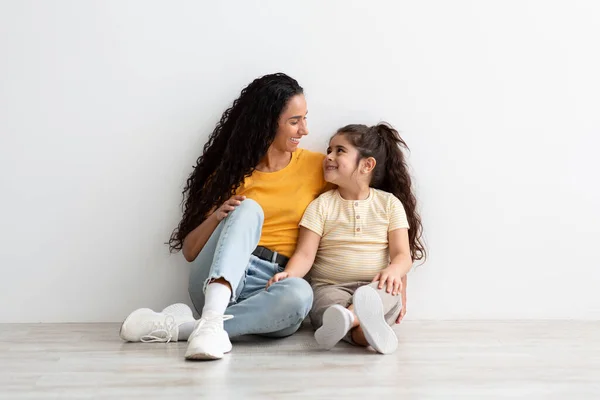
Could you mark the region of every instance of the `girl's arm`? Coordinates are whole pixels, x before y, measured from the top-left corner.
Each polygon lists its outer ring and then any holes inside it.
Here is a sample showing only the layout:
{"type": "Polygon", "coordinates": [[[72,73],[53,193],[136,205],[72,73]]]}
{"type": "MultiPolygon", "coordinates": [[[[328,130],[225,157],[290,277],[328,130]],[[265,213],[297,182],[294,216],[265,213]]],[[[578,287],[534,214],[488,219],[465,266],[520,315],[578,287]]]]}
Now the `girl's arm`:
{"type": "Polygon", "coordinates": [[[410,270],[412,266],[412,258],[410,252],[410,248],[408,236],[408,229],[402,228],[389,232],[388,237],[390,256],[390,262],[389,266],[376,275],[373,281],[379,281],[379,288],[387,287],[387,292],[397,295],[402,288],[402,280],[410,270]]]}
{"type": "Polygon", "coordinates": [[[313,264],[321,238],[318,234],[300,225],[299,232],[299,236],[296,249],[286,266],[284,271],[275,275],[274,277],[270,279],[265,288],[267,288],[274,283],[289,277],[304,277],[310,270],[313,264]]]}
{"type": "Polygon", "coordinates": [[[408,234],[408,229],[404,228],[391,231],[388,235],[389,248],[390,252],[390,266],[396,265],[401,278],[405,276],[410,270],[413,263],[410,251],[409,239],[408,234]]]}
{"type": "Polygon", "coordinates": [[[396,320],[396,323],[400,323],[404,317],[406,313],[407,307],[407,296],[406,292],[407,284],[407,275],[405,275],[402,279],[401,295],[402,309],[399,315],[396,320]]]}
{"type": "Polygon", "coordinates": [[[293,255],[288,262],[284,271],[288,273],[290,277],[303,277],[311,270],[321,238],[318,234],[300,225],[299,236],[296,249],[293,255]]]}

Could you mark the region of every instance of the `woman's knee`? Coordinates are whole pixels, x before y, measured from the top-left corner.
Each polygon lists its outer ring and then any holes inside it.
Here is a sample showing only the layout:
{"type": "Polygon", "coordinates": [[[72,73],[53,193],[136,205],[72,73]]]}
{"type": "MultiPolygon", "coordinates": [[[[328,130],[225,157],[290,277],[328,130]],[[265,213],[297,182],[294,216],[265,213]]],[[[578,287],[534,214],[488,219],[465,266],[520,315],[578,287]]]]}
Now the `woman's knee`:
{"type": "Polygon", "coordinates": [[[279,286],[279,289],[283,291],[281,303],[291,311],[296,313],[303,318],[307,316],[312,306],[313,300],[313,291],[310,285],[307,281],[301,278],[288,278],[284,280],[277,282],[273,287],[279,286]]]}
{"type": "Polygon", "coordinates": [[[251,218],[258,217],[262,226],[264,219],[264,212],[262,208],[255,200],[251,199],[246,199],[231,212],[230,216],[236,216],[236,218],[240,218],[247,217],[251,218]]]}
{"type": "Polygon", "coordinates": [[[296,323],[296,324],[289,327],[281,330],[264,334],[261,334],[261,336],[273,338],[284,338],[292,335],[297,332],[300,328],[302,324],[301,320],[300,322],[296,323]]]}

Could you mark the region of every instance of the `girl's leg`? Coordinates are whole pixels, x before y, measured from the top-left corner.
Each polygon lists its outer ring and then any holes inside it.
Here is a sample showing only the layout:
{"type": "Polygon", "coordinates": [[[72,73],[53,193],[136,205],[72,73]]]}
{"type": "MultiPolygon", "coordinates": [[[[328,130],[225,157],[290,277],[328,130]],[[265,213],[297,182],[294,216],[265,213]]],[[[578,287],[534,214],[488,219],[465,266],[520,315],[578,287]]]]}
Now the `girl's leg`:
{"type": "Polygon", "coordinates": [[[357,287],[357,283],[351,283],[349,284],[338,284],[334,285],[322,284],[313,285],[314,299],[313,305],[309,315],[312,326],[315,330],[321,327],[323,323],[323,316],[326,310],[331,306],[335,304],[341,305],[342,307],[347,308],[352,302],[352,295],[357,287]]]}
{"type": "Polygon", "coordinates": [[[378,282],[374,282],[363,286],[358,289],[353,296],[353,303],[349,308],[356,315],[354,326],[349,335],[344,338],[348,342],[359,345],[366,346],[370,345],[377,351],[383,354],[387,354],[395,351],[397,344],[397,338],[394,332],[391,328],[394,324],[396,319],[402,308],[401,295],[393,296],[384,289],[378,289],[378,282]]]}
{"type": "Polygon", "coordinates": [[[338,285],[329,285],[315,286],[314,293],[315,298],[313,307],[310,314],[312,325],[316,330],[315,335],[315,339],[321,348],[327,350],[333,348],[351,329],[354,317],[351,312],[346,309],[351,300],[354,284],[342,284],[338,285]]]}

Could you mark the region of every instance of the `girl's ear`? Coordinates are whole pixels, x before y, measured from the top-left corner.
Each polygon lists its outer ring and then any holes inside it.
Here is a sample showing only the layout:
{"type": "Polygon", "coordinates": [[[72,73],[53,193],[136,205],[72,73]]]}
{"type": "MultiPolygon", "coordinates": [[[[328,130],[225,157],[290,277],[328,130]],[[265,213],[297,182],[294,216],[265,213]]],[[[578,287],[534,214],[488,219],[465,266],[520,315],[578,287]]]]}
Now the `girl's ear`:
{"type": "Polygon", "coordinates": [[[376,160],[372,157],[368,157],[368,158],[361,160],[361,163],[360,172],[364,174],[368,174],[369,173],[375,168],[376,164],[376,160]]]}

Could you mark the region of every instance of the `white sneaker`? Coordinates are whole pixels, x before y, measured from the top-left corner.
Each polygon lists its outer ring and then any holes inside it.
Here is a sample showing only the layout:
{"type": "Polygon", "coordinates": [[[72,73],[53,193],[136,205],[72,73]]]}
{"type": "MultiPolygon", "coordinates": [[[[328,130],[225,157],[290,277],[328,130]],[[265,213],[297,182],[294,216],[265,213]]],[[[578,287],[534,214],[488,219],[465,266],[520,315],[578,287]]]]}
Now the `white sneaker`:
{"type": "Polygon", "coordinates": [[[191,360],[213,360],[223,358],[224,354],[232,351],[232,346],[227,333],[223,327],[223,322],[232,318],[232,315],[223,315],[207,311],[202,316],[198,322],[194,330],[188,339],[189,344],[184,358],[191,360]]]}
{"type": "Polygon", "coordinates": [[[352,316],[350,311],[341,306],[336,304],[331,306],[326,309],[323,315],[323,323],[321,327],[317,329],[314,336],[321,349],[329,350],[335,346],[348,332],[352,326],[352,316]]]}
{"type": "Polygon", "coordinates": [[[167,307],[159,313],[147,308],[137,309],[128,316],[123,323],[120,330],[120,336],[123,340],[131,342],[163,342],[167,343],[171,341],[177,342],[179,334],[179,325],[188,322],[194,322],[195,320],[191,309],[186,304],[178,303],[167,307]]]}
{"type": "Polygon", "coordinates": [[[353,296],[354,311],[359,321],[366,339],[369,344],[379,353],[386,354],[393,353],[396,349],[398,344],[398,340],[395,333],[385,320],[382,301],[376,290],[369,286],[362,286],[356,290],[353,296]]]}

